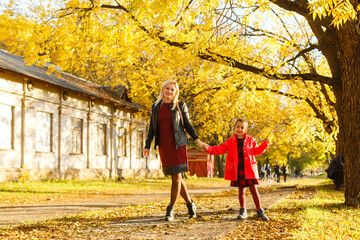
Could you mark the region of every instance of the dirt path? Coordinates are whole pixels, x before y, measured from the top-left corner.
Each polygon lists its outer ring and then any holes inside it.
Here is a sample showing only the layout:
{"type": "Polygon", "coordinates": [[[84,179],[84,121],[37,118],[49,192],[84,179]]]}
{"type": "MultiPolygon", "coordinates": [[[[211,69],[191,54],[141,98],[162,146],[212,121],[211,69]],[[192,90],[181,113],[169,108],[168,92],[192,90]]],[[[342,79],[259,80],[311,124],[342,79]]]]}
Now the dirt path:
{"type": "MultiPolygon", "coordinates": [[[[220,238],[233,231],[241,224],[253,220],[262,223],[255,215],[256,211],[251,195],[246,195],[246,202],[249,215],[249,219],[242,222],[237,220],[238,210],[238,203],[236,190],[233,194],[227,194],[228,199],[219,203],[215,206],[198,205],[197,212],[199,216],[195,219],[188,220],[187,210],[177,211],[173,222],[164,222],[164,211],[159,214],[143,218],[132,219],[124,222],[114,222],[99,228],[88,229],[81,234],[92,238],[93,239],[104,239],[108,240],[117,239],[162,239],[167,240],[190,239],[213,239],[220,238]]],[[[286,197],[293,192],[296,188],[284,188],[273,191],[261,193],[262,207],[266,209],[278,201],[286,197]]],[[[271,221],[271,213],[268,215],[271,221]]]]}
{"type": "MultiPolygon", "coordinates": [[[[185,207],[180,205],[175,208],[175,220],[172,222],[164,222],[164,216],[165,212],[162,208],[155,214],[142,218],[135,218],[120,222],[112,222],[102,227],[97,227],[86,229],[81,232],[81,236],[85,239],[104,239],[108,240],[117,239],[167,239],[171,240],[180,239],[216,239],[217,236],[222,236],[232,231],[239,226],[239,222],[236,218],[238,214],[238,201],[236,188],[227,187],[188,190],[195,201],[198,201],[197,208],[198,218],[189,220],[187,216],[187,211],[185,207]]],[[[52,204],[48,204],[29,206],[0,207],[0,227],[5,227],[11,225],[16,225],[28,222],[34,222],[74,215],[90,211],[119,208],[134,205],[157,202],[163,202],[168,200],[169,196],[169,192],[157,192],[159,193],[145,194],[119,195],[99,200],[72,202],[67,202],[52,204]]],[[[262,207],[266,209],[293,192],[295,188],[280,188],[269,191],[267,186],[277,184],[274,182],[260,182],[259,189],[262,203],[262,207]]],[[[255,216],[255,207],[250,193],[247,190],[246,202],[249,213],[249,219],[259,221],[255,216]]]]}
{"type": "MultiPolygon", "coordinates": [[[[85,201],[80,199],[76,202],[49,203],[45,204],[22,206],[0,207],[0,228],[9,225],[16,225],[28,222],[43,221],[48,219],[59,218],[78,214],[90,211],[125,207],[154,202],[158,202],[166,200],[169,198],[169,192],[155,192],[157,193],[145,194],[135,194],[113,195],[107,198],[99,200],[93,200],[85,201]]],[[[229,190],[229,187],[219,187],[217,188],[213,188],[192,190],[188,190],[192,196],[200,196],[200,195],[229,190]]]]}

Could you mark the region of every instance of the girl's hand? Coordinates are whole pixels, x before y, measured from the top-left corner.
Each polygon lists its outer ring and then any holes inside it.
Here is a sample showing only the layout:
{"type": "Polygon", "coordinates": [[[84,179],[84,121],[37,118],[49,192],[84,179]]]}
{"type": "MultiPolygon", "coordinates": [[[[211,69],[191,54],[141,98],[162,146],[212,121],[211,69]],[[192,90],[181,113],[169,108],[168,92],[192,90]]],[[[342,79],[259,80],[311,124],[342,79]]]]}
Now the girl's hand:
{"type": "Polygon", "coordinates": [[[202,146],[202,148],[205,152],[206,151],[208,150],[210,146],[208,144],[204,143],[202,146]]]}
{"type": "Polygon", "coordinates": [[[270,139],[266,138],[264,141],[269,145],[270,143],[270,139]]]}
{"type": "Polygon", "coordinates": [[[146,157],[149,156],[150,150],[151,149],[144,149],[143,152],[146,157]]]}

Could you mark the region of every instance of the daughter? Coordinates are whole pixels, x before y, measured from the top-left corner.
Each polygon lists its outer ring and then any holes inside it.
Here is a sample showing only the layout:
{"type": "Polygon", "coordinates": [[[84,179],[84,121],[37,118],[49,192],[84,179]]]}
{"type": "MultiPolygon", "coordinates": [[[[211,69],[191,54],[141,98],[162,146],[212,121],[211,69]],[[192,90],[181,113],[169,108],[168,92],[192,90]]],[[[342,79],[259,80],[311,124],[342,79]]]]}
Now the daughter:
{"type": "Polygon", "coordinates": [[[258,179],[259,177],[257,163],[255,159],[255,156],[261,155],[269,145],[270,141],[267,139],[259,146],[257,146],[256,140],[252,137],[246,134],[248,123],[245,119],[238,119],[235,124],[235,135],[226,140],[226,141],[218,146],[203,145],[203,148],[207,153],[215,155],[224,154],[227,152],[227,156],[225,168],[225,180],[231,180],[231,186],[238,187],[239,192],[240,212],[238,218],[242,220],[248,217],[245,205],[245,193],[246,187],[249,187],[257,210],[257,214],[262,220],[267,221],[269,220],[264,211],[261,207],[260,198],[256,185],[259,184],[258,179]]]}

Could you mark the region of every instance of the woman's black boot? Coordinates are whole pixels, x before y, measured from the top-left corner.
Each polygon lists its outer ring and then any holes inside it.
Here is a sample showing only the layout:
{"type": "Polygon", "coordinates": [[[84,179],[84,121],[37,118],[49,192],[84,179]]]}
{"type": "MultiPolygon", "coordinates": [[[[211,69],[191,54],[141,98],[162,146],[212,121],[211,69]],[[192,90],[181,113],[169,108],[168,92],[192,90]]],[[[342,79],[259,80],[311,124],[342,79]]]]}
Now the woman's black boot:
{"type": "Polygon", "coordinates": [[[165,221],[173,221],[174,219],[174,211],[173,206],[170,205],[168,206],[167,207],[165,219],[165,221]]]}
{"type": "Polygon", "coordinates": [[[193,218],[196,217],[196,206],[194,202],[192,200],[191,203],[187,203],[188,212],[189,214],[189,218],[193,218]]]}

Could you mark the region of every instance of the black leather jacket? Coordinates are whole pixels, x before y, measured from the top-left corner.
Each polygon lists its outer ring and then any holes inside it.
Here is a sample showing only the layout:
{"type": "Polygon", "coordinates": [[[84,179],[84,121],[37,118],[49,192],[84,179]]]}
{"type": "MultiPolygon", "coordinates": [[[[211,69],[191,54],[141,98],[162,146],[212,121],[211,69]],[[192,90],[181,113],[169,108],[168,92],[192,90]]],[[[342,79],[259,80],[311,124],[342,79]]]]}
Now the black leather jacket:
{"type": "MultiPolygon", "coordinates": [[[[176,147],[187,145],[189,142],[184,129],[185,128],[191,137],[195,140],[199,138],[196,131],[192,125],[190,120],[187,105],[183,102],[179,102],[179,107],[181,111],[183,118],[184,122],[184,126],[183,128],[182,124],[178,109],[177,107],[173,108],[174,103],[171,103],[170,106],[172,116],[174,129],[174,132],[176,147]]],[[[145,149],[150,149],[151,143],[155,135],[155,141],[154,150],[159,144],[159,138],[158,123],[157,119],[159,111],[161,106],[161,102],[157,104],[155,102],[152,106],[152,111],[149,128],[145,145],[145,149]]]]}

